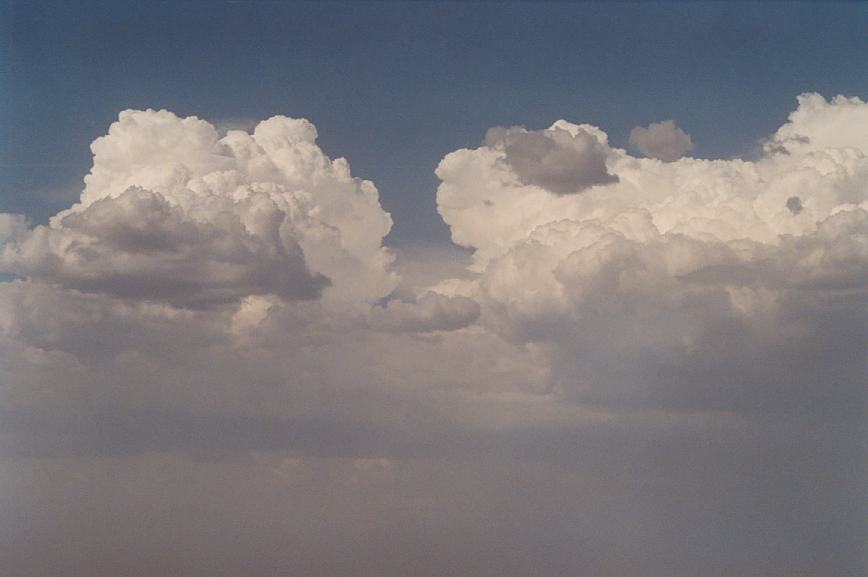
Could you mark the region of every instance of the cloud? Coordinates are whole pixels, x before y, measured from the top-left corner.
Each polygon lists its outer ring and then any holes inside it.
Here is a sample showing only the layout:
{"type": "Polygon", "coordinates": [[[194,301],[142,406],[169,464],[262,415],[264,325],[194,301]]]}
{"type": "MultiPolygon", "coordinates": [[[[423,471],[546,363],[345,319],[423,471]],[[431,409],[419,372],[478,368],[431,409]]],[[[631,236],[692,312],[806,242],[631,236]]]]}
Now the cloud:
{"type": "Polygon", "coordinates": [[[329,282],[325,276],[309,272],[299,242],[290,236],[280,237],[285,215],[266,194],[254,194],[242,200],[225,203],[222,208],[213,207],[210,220],[191,220],[180,207],[172,205],[159,193],[131,186],[118,197],[100,199],[78,211],[65,215],[52,227],[39,227],[30,234],[19,234],[15,242],[6,247],[2,257],[3,264],[17,274],[87,292],[107,293],[117,297],[165,302],[180,307],[201,307],[235,302],[247,295],[272,294],[288,299],[317,298],[329,282]]]}
{"type": "Polygon", "coordinates": [[[609,173],[606,164],[607,155],[604,143],[599,142],[595,136],[579,127],[572,130],[563,129],[556,125],[547,130],[529,131],[520,127],[490,129],[486,135],[485,144],[490,148],[503,151],[503,160],[515,173],[522,183],[537,186],[559,195],[578,193],[592,186],[609,184],[618,181],[618,177],[609,173]]]}
{"type": "Polygon", "coordinates": [[[847,412],[847,407],[864,407],[861,373],[866,363],[866,332],[868,203],[864,186],[868,172],[868,145],[856,149],[852,127],[837,143],[829,133],[820,138],[823,113],[842,126],[864,123],[866,105],[840,98],[831,103],[806,95],[780,134],[806,134],[799,147],[786,155],[772,153],[755,161],[707,161],[685,158],[662,164],[611,149],[609,164],[621,180],[601,190],[568,197],[537,194],[502,177],[496,156],[487,146],[448,154],[440,164],[439,209],[457,242],[475,249],[473,266],[480,278],[464,282],[465,294],[478,299],[482,307],[481,324],[518,343],[537,343],[550,352],[551,386],[563,398],[582,403],[680,410],[771,411],[810,403],[830,387],[836,390],[814,409],[847,412]]]}
{"type": "Polygon", "coordinates": [[[801,199],[797,196],[793,196],[788,198],[786,202],[786,206],[789,211],[795,215],[799,214],[804,208],[802,204],[801,199]]]}
{"type": "Polygon", "coordinates": [[[306,120],[277,117],[221,137],[208,122],[160,111],[128,111],[93,145],[94,164],[79,202],[36,228],[19,216],[0,216],[3,267],[19,276],[0,285],[0,547],[8,572],[25,576],[146,574],[218,577],[245,574],[513,577],[579,574],[636,576],[862,574],[865,556],[865,376],[868,317],[868,179],[867,104],[808,95],[770,142],[786,143],[787,153],[771,150],[754,161],[681,158],[663,163],[611,147],[600,128],[559,121],[547,130],[494,129],[481,147],[451,152],[439,164],[438,209],[463,250],[403,249],[396,261],[382,241],[391,223],[372,184],[352,177],[346,160],[328,158],[315,143],[316,129],[306,120]]]}
{"type": "Polygon", "coordinates": [[[23,233],[27,228],[27,220],[23,215],[6,213],[0,213],[0,249],[7,242],[23,233]]]}
{"type": "Polygon", "coordinates": [[[673,120],[666,120],[660,122],[652,123],[647,127],[636,126],[630,131],[629,141],[634,146],[644,155],[650,158],[655,158],[667,162],[675,161],[693,148],[692,140],[688,134],[676,126],[673,120]]]}
{"type": "Polygon", "coordinates": [[[381,209],[373,184],[352,177],[345,159],[329,160],[315,144],[316,129],[305,120],[276,117],[260,123],[252,134],[232,129],[221,139],[212,125],[195,117],[179,118],[168,111],[123,111],[106,135],[93,142],[94,162],[79,203],[53,217],[49,225],[22,232],[19,226],[4,247],[0,261],[2,268],[37,281],[129,299],[144,299],[186,308],[236,303],[244,296],[270,294],[291,300],[323,297],[334,300],[375,300],[392,291],[398,279],[388,270],[393,257],[380,243],[392,224],[389,215],[381,209]]]}

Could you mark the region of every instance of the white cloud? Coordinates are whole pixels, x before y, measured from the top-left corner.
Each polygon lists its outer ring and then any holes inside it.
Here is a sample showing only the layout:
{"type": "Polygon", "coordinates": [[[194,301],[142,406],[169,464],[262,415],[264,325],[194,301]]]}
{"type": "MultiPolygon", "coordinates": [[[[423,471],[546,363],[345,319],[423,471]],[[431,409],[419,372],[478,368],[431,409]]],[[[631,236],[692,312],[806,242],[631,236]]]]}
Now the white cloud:
{"type": "Polygon", "coordinates": [[[465,284],[465,293],[482,302],[482,324],[518,342],[550,345],[553,385],[567,398],[595,403],[733,410],[806,401],[830,386],[837,387],[840,406],[859,396],[859,375],[866,363],[865,309],[868,281],[868,142],[862,144],[854,137],[868,126],[868,105],[841,97],[829,104],[818,96],[802,96],[799,108],[777,135],[804,134],[799,149],[786,154],[772,152],[756,161],[709,161],[686,158],[666,163],[634,158],[622,150],[606,147],[607,164],[620,181],[573,196],[544,195],[503,175],[498,151],[487,145],[446,155],[439,167],[438,207],[457,242],[474,249],[474,268],[482,276],[465,284]],[[834,354],[825,354],[822,370],[811,352],[820,333],[834,354]],[[819,138],[824,116],[846,130],[837,142],[830,132],[819,138]],[[837,322],[842,337],[827,332],[837,322]]]}
{"type": "Polygon", "coordinates": [[[483,147],[449,153],[439,165],[438,209],[465,251],[404,250],[396,263],[381,241],[391,225],[372,184],[353,178],[344,159],[331,160],[315,145],[316,131],[308,121],[278,117],[221,138],[209,123],[164,112],[126,112],[94,146],[94,165],[79,203],[34,229],[17,216],[0,216],[3,265],[26,277],[0,284],[0,487],[0,541],[9,571],[20,575],[126,574],[133,558],[139,573],[206,575],[291,573],[400,576],[617,574],[662,577],[703,574],[855,574],[863,559],[853,537],[864,524],[864,472],[851,465],[864,458],[864,373],[868,336],[868,154],[866,105],[854,100],[805,96],[758,161],[679,159],[664,163],[611,147],[600,128],[559,121],[546,131],[494,130],[483,147]],[[463,264],[471,250],[470,270],[455,274],[457,254],[463,264]],[[46,555],[44,542],[65,544],[46,555]]]}
{"type": "Polygon", "coordinates": [[[176,306],[202,306],[236,302],[247,295],[272,294],[288,299],[323,297],[333,301],[375,300],[391,292],[398,279],[388,270],[393,257],[380,243],[392,224],[389,215],[380,208],[374,185],[352,177],[345,159],[329,160],[315,144],[316,129],[305,120],[275,117],[258,124],[253,134],[231,130],[221,139],[212,125],[195,117],[182,119],[167,111],[128,111],[122,112],[107,134],[93,142],[94,162],[79,203],[52,218],[51,223],[26,233],[19,230],[4,249],[0,261],[5,269],[31,278],[85,291],[170,303],[176,306]]]}
{"type": "Polygon", "coordinates": [[[372,320],[375,326],[388,330],[425,332],[439,330],[455,330],[470,325],[478,318],[480,311],[479,305],[475,300],[458,295],[448,296],[427,290],[413,302],[394,299],[381,308],[374,309],[372,320]]]}
{"type": "Polygon", "coordinates": [[[7,242],[22,234],[27,228],[27,220],[22,214],[0,213],[0,250],[6,242],[7,242]]]}
{"type": "Polygon", "coordinates": [[[167,302],[177,306],[201,307],[235,302],[247,295],[272,294],[288,299],[317,298],[329,282],[328,277],[308,271],[302,249],[292,234],[286,234],[285,215],[265,193],[254,193],[244,199],[212,203],[208,218],[191,219],[178,205],[172,205],[161,193],[130,187],[118,197],[102,198],[83,208],[55,220],[55,226],[37,228],[32,233],[20,235],[3,253],[2,262],[18,274],[88,292],[107,293],[117,297],[167,302]]]}

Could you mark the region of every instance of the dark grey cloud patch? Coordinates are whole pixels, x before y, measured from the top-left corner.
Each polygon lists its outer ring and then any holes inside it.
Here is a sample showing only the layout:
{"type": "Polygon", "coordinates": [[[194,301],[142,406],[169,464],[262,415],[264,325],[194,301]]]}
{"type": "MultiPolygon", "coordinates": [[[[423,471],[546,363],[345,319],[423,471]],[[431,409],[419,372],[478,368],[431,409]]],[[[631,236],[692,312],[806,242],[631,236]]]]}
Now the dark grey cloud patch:
{"type": "Polygon", "coordinates": [[[787,199],[786,203],[786,207],[793,215],[797,215],[803,211],[803,205],[800,197],[796,196],[792,196],[787,199]]]}
{"type": "Polygon", "coordinates": [[[180,207],[171,204],[159,193],[133,187],[116,198],[100,199],[82,210],[64,215],[55,226],[40,226],[31,231],[20,233],[0,252],[0,262],[7,270],[39,280],[86,292],[105,293],[116,297],[164,302],[177,306],[198,308],[234,302],[248,295],[273,294],[289,299],[315,299],[329,282],[327,278],[308,269],[302,250],[293,238],[280,234],[285,214],[265,196],[237,202],[227,202],[206,220],[191,219],[180,207]],[[245,226],[240,214],[255,209],[258,213],[256,226],[245,226]]]}
{"type": "Polygon", "coordinates": [[[646,127],[636,127],[631,130],[629,138],[631,144],[646,156],[668,162],[674,161],[681,157],[687,152],[693,149],[693,144],[690,136],[676,125],[671,119],[659,122],[653,123],[646,127]]]}
{"type": "Polygon", "coordinates": [[[767,155],[773,155],[778,154],[789,155],[792,147],[793,148],[810,144],[810,138],[799,134],[795,134],[785,137],[781,137],[777,135],[763,140],[760,143],[763,153],[767,155]]]}
{"type": "Polygon", "coordinates": [[[539,186],[553,193],[562,195],[577,193],[593,186],[618,182],[618,176],[609,173],[606,163],[607,153],[602,144],[590,133],[579,128],[574,136],[569,131],[559,128],[536,131],[529,131],[519,127],[490,129],[486,135],[486,145],[491,146],[503,146],[506,162],[523,183],[539,186]]]}

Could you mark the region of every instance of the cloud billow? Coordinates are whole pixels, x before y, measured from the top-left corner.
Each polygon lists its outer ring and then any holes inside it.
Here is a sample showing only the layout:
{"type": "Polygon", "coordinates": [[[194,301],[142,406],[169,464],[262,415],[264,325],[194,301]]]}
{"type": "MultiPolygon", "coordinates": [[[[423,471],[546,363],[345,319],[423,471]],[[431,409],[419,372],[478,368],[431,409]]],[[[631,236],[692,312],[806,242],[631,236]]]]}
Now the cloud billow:
{"type": "Polygon", "coordinates": [[[631,130],[629,138],[630,143],[634,146],[644,155],[650,158],[655,158],[667,162],[675,161],[693,148],[692,138],[671,120],[666,120],[660,122],[652,123],[647,127],[636,127],[631,130]]]}
{"type": "Polygon", "coordinates": [[[87,292],[102,292],[117,297],[196,307],[235,303],[247,296],[268,294],[289,300],[318,298],[327,287],[334,298],[375,299],[389,292],[395,283],[387,269],[391,256],[379,243],[392,224],[389,216],[380,207],[372,183],[352,178],[345,160],[329,160],[315,144],[316,130],[308,121],[278,117],[260,123],[252,134],[231,130],[221,139],[211,125],[195,117],[181,119],[168,111],[124,111],[105,136],[93,142],[94,162],[79,203],[54,217],[51,224],[13,234],[0,253],[0,267],[31,279],[87,292]]]}
{"type": "Polygon", "coordinates": [[[204,307],[236,302],[248,295],[272,294],[287,299],[317,299],[329,282],[327,277],[309,271],[301,248],[295,238],[280,239],[279,228],[285,215],[266,197],[228,203],[208,220],[190,220],[180,207],[172,205],[159,193],[132,187],[117,197],[101,199],[77,212],[70,213],[58,220],[59,226],[38,228],[7,247],[3,258],[17,274],[87,292],[103,293],[122,298],[165,302],[178,307],[204,307]],[[251,231],[242,222],[243,215],[258,203],[261,221],[259,230],[251,231]]]}
{"type": "Polygon", "coordinates": [[[449,152],[438,165],[437,210],[469,256],[470,270],[455,274],[454,253],[429,248],[405,253],[413,266],[402,267],[382,241],[391,224],[372,183],[353,177],[345,160],[328,158],[316,144],[316,128],[306,120],[275,116],[246,131],[217,132],[209,122],[164,111],[126,111],[92,147],[95,161],[79,202],[38,227],[15,215],[0,215],[0,268],[16,275],[0,286],[0,551],[9,574],[28,576],[147,574],[222,577],[252,574],[508,577],[575,575],[686,577],[696,575],[861,575],[866,528],[864,449],[868,328],[868,105],[857,99],[803,94],[787,122],[766,141],[787,144],[751,161],[639,158],[611,145],[600,128],[559,121],[546,130],[492,129],[480,147],[449,152]]]}
{"type": "MultiPolygon", "coordinates": [[[[868,106],[840,98],[831,102],[807,94],[779,134],[803,133],[802,148],[787,155],[769,155],[752,162],[673,158],[663,165],[610,148],[608,164],[620,180],[602,189],[568,197],[536,194],[504,178],[497,158],[487,146],[448,154],[440,164],[439,210],[451,228],[454,240],[475,250],[473,266],[481,275],[468,289],[482,304],[481,322],[519,342],[544,343],[552,353],[552,384],[567,398],[600,405],[717,410],[744,410],[805,403],[831,384],[822,371],[829,371],[841,396],[836,402],[839,408],[858,399],[865,357],[865,310],[853,307],[850,316],[840,316],[849,304],[865,297],[868,201],[851,193],[868,167],[868,146],[858,150],[851,146],[868,106]],[[835,368],[805,362],[816,342],[811,338],[837,322],[845,338],[826,334],[835,368]],[[840,135],[840,149],[819,119],[837,119],[845,110],[853,125],[840,135]],[[821,176],[830,172],[827,163],[835,164],[841,179],[821,176]]],[[[593,129],[561,125],[561,130],[589,132],[593,129]]],[[[544,172],[548,165],[540,160],[536,168],[544,172]]]]}
{"type": "Polygon", "coordinates": [[[618,181],[617,176],[609,173],[606,164],[606,150],[594,135],[579,128],[571,132],[558,127],[540,131],[531,131],[518,127],[508,129],[498,128],[489,130],[486,136],[486,145],[493,148],[502,149],[504,153],[504,161],[509,165],[524,184],[535,185],[556,194],[575,194],[593,186],[610,184],[618,181]]]}

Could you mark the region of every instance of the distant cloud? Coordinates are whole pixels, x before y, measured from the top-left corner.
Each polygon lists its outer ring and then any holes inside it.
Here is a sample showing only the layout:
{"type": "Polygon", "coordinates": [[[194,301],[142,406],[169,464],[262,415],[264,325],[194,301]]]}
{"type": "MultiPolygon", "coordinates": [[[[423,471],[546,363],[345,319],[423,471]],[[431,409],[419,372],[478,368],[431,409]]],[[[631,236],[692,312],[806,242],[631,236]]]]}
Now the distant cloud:
{"type": "Polygon", "coordinates": [[[646,127],[636,127],[631,130],[629,138],[631,144],[637,148],[643,155],[661,160],[665,162],[672,162],[683,156],[687,152],[693,149],[693,144],[689,135],[675,125],[674,121],[666,120],[661,122],[653,123],[646,127]]]}
{"type": "Polygon", "coordinates": [[[235,129],[221,139],[213,126],[195,117],[181,119],[168,111],[123,111],[108,133],[94,142],[94,165],[79,203],[54,217],[50,225],[24,231],[19,227],[0,254],[0,267],[32,279],[82,291],[196,308],[237,302],[246,296],[271,294],[288,300],[317,298],[326,287],[334,298],[377,298],[392,289],[396,281],[386,269],[392,257],[379,244],[392,222],[380,207],[372,183],[352,178],[345,160],[329,160],[315,144],[316,130],[308,121],[276,117],[258,124],[252,135],[235,129]]]}
{"type": "Polygon", "coordinates": [[[24,233],[27,229],[27,219],[22,215],[6,213],[0,213],[0,249],[1,251],[4,243],[24,233]]]}
{"type": "Polygon", "coordinates": [[[15,273],[0,284],[0,547],[4,571],[16,575],[341,575],[346,577],[588,575],[857,575],[864,567],[864,467],[865,374],[868,346],[868,103],[803,94],[790,118],[767,142],[786,143],[786,155],[771,149],[755,160],[647,159],[610,146],[602,129],[560,120],[547,129],[494,128],[479,148],[451,151],[438,165],[437,209],[462,250],[416,247],[395,258],[383,240],[392,224],[372,183],[353,177],[347,160],[328,158],[316,144],[317,129],[307,120],[277,117],[223,136],[208,122],[163,111],[126,111],[93,146],[94,163],[79,202],[37,227],[17,215],[0,215],[0,270],[15,273]]]}
{"type": "MultiPolygon", "coordinates": [[[[544,345],[550,352],[552,386],[568,399],[614,407],[618,406],[747,411],[806,401],[830,385],[810,353],[815,341],[794,336],[797,326],[807,334],[819,334],[837,352],[829,355],[826,370],[840,375],[838,409],[860,394],[853,386],[865,365],[864,311],[853,309],[847,319],[817,303],[840,298],[835,291],[855,291],[864,297],[868,280],[868,253],[861,241],[868,235],[868,204],[861,183],[868,168],[868,142],[860,152],[839,148],[821,118],[826,114],[844,126],[842,106],[852,122],[839,138],[846,147],[868,122],[868,105],[801,97],[801,106],[781,132],[803,134],[788,155],[773,154],[755,161],[674,159],[664,165],[610,150],[608,164],[621,180],[602,189],[566,197],[538,194],[505,178],[489,146],[447,154],[439,166],[438,206],[456,241],[475,250],[474,267],[481,277],[465,284],[482,305],[481,321],[511,340],[544,345]],[[851,337],[838,338],[824,331],[835,325],[851,337]],[[804,105],[812,108],[808,125],[801,125],[804,105]]],[[[673,123],[650,126],[642,135],[679,135],[673,123]]],[[[535,169],[560,174],[560,169],[540,160],[535,169]]],[[[588,133],[593,129],[561,124],[559,130],[588,133]]]]}

